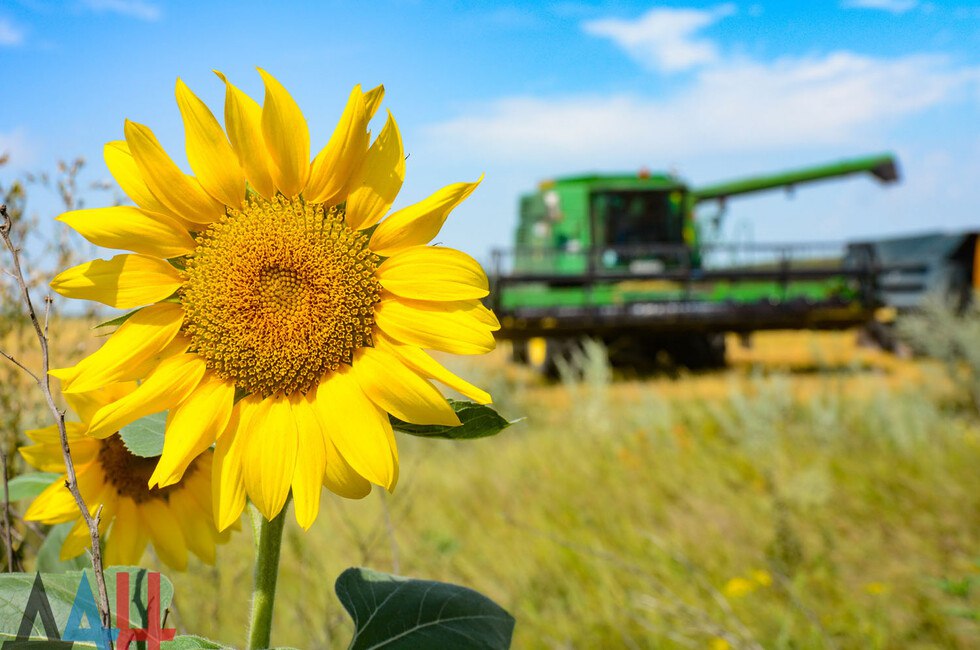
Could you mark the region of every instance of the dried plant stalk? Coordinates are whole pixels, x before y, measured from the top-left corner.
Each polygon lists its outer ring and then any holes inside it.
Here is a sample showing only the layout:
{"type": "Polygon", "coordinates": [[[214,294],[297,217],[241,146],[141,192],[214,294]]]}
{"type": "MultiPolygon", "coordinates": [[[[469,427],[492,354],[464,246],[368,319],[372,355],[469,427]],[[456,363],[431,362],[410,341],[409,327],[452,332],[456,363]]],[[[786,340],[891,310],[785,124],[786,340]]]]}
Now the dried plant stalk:
{"type": "Polygon", "coordinates": [[[94,516],[90,512],[78,488],[73,462],[70,453],[65,424],[64,412],[57,407],[50,386],[49,377],[50,363],[47,330],[47,316],[52,299],[46,295],[44,326],[38,319],[20,263],[19,250],[13,243],[10,236],[12,224],[5,205],[0,205],[0,237],[11,255],[13,262],[11,274],[16,281],[40,346],[42,367],[40,374],[35,374],[5,352],[3,355],[24,370],[33,378],[44,395],[45,401],[58,429],[67,476],[65,486],[71,493],[89,530],[91,542],[91,557],[98,593],[98,606],[102,626],[107,629],[112,627],[111,615],[99,541],[99,525],[101,506],[94,516]]]}

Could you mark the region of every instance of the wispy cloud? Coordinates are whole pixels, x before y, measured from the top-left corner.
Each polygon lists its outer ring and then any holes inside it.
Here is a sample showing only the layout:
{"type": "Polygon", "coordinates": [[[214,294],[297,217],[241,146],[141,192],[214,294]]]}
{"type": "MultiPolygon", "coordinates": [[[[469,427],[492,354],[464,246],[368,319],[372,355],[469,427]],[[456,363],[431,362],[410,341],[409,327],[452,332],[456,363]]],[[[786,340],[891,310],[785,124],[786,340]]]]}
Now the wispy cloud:
{"type": "Polygon", "coordinates": [[[24,31],[7,18],[0,17],[0,47],[16,47],[23,44],[25,36],[24,31]]]}
{"type": "Polygon", "coordinates": [[[853,8],[872,9],[886,11],[897,15],[907,12],[919,6],[919,0],[844,0],[841,5],[847,8],[853,8]]]}
{"type": "Polygon", "coordinates": [[[162,16],[162,11],[157,5],[141,0],[83,0],[83,5],[92,11],[114,13],[150,22],[158,21],[162,16]]]}
{"type": "Polygon", "coordinates": [[[27,136],[26,131],[22,128],[18,128],[7,132],[0,132],[0,156],[8,156],[11,165],[17,168],[22,168],[34,164],[36,160],[36,152],[34,147],[27,136]]]}
{"type": "Polygon", "coordinates": [[[635,95],[503,98],[475,113],[432,126],[429,132],[437,141],[452,142],[453,146],[490,152],[509,160],[560,160],[564,166],[617,164],[626,152],[635,152],[643,159],[662,159],[705,152],[761,152],[848,142],[894,121],[920,112],[980,89],[980,68],[955,67],[946,57],[915,55],[892,59],[874,58],[847,52],[835,52],[824,56],[768,62],[737,60],[702,69],[688,86],[670,97],[654,98],[635,95]]]}
{"type": "Polygon", "coordinates": [[[635,20],[607,18],[588,21],[583,24],[584,31],[589,34],[610,39],[643,66],[663,72],[679,72],[699,66],[716,62],[719,57],[718,49],[712,41],[699,37],[697,32],[736,12],[734,4],[725,4],[709,9],[688,9],[654,8],[635,20]]]}

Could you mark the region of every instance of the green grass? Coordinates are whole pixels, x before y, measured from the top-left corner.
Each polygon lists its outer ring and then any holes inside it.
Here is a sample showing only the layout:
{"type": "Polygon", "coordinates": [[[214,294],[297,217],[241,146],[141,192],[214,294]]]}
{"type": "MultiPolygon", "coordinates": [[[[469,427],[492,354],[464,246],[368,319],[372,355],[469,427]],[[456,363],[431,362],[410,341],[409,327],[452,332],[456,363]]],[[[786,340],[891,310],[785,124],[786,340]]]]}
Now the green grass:
{"type": "MultiPolygon", "coordinates": [[[[468,585],[495,599],[517,618],[514,648],[682,647],[851,648],[971,648],[980,646],[979,586],[980,510],[980,425],[974,411],[952,398],[945,383],[928,379],[897,387],[880,368],[836,368],[819,375],[735,370],[720,376],[682,380],[667,390],[665,380],[609,382],[600,359],[587,363],[584,383],[548,386],[499,363],[469,365],[468,375],[484,375],[505,415],[527,419],[496,438],[460,443],[401,438],[402,479],[394,495],[350,502],[326,495],[319,520],[307,534],[291,523],[287,528],[273,643],[309,648],[345,647],[351,628],[332,590],[333,579],[347,566],[358,565],[468,585]],[[700,397],[705,381],[726,386],[718,397],[700,397]]],[[[250,583],[251,536],[244,530],[219,552],[219,569],[199,566],[186,575],[175,575],[179,623],[190,631],[241,644],[250,583]]]]}

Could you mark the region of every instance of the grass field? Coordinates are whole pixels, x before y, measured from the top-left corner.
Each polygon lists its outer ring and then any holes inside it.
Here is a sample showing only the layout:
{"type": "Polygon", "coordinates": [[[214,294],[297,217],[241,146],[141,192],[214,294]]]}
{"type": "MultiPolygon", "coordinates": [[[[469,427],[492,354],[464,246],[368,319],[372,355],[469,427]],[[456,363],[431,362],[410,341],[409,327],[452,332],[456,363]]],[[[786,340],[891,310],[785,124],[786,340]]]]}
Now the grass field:
{"type": "MultiPolygon", "coordinates": [[[[855,348],[853,333],[776,333],[758,337],[753,350],[732,349],[730,371],[684,378],[610,381],[600,361],[586,362],[583,383],[546,385],[520,368],[506,365],[504,349],[491,359],[473,360],[460,370],[492,387],[500,410],[523,421],[494,439],[458,444],[402,438],[403,479],[393,496],[373,495],[361,503],[327,498],[320,519],[308,534],[288,528],[275,641],[304,648],[344,647],[351,629],[332,593],[332,579],[351,564],[465,584],[492,596],[518,618],[514,648],[974,648],[980,646],[980,421],[959,404],[938,368],[855,348]]],[[[240,611],[247,605],[251,536],[243,531],[221,554],[221,570],[205,569],[175,578],[181,624],[216,638],[242,640],[240,611]]]]}
{"type": "MultiPolygon", "coordinates": [[[[775,333],[758,336],[751,350],[730,341],[730,370],[677,378],[611,378],[599,354],[582,361],[583,381],[546,384],[524,369],[506,364],[507,350],[455,365],[458,371],[492,390],[499,409],[509,418],[525,418],[496,438],[460,443],[400,438],[402,480],[394,494],[352,502],[325,495],[320,517],[308,534],[288,524],[273,642],[303,648],[345,648],[352,628],[332,591],[335,575],[352,565],[465,584],[492,597],[517,617],[514,648],[980,648],[980,420],[935,363],[902,360],[854,345],[854,333],[838,333],[775,333]]],[[[194,633],[241,644],[251,579],[252,542],[247,521],[219,555],[219,568],[196,565],[186,574],[175,575],[177,625],[194,633]]]]}

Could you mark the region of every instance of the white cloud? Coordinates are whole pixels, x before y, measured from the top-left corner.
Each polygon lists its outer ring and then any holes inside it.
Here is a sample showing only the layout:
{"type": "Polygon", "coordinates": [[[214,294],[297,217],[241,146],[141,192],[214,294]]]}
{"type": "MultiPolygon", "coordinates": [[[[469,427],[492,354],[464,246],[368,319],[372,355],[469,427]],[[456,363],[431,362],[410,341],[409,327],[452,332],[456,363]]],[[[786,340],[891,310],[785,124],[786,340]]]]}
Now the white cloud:
{"type": "Polygon", "coordinates": [[[841,5],[847,8],[873,9],[886,11],[895,14],[901,14],[911,10],[919,5],[918,0],[844,0],[841,5]]]}
{"type": "Polygon", "coordinates": [[[584,31],[589,34],[610,39],[642,65],[663,72],[677,72],[716,62],[719,58],[718,49],[712,41],[697,37],[697,32],[734,13],[736,7],[732,4],[723,4],[708,10],[655,8],[634,21],[608,18],[588,21],[583,24],[584,31]]]}
{"type": "Polygon", "coordinates": [[[706,68],[695,75],[694,81],[675,95],[659,98],[623,94],[611,96],[513,97],[500,99],[470,114],[428,128],[434,142],[444,142],[455,150],[479,150],[512,161],[561,161],[562,165],[598,167],[635,160],[663,160],[702,153],[754,153],[851,142],[867,134],[879,133],[889,122],[921,112],[980,89],[980,68],[955,67],[946,57],[919,55],[890,59],[874,58],[846,52],[835,52],[822,57],[783,59],[767,63],[741,59],[706,68]]]}
{"type": "Polygon", "coordinates": [[[115,13],[134,18],[150,22],[156,21],[160,19],[162,15],[160,8],[152,3],[141,0],[84,0],[84,5],[89,9],[98,12],[104,12],[115,13]]]}
{"type": "Polygon", "coordinates": [[[36,152],[25,132],[24,128],[18,128],[7,132],[0,132],[0,156],[9,156],[9,165],[18,168],[22,168],[33,164],[36,160],[36,152]]]}
{"type": "Polygon", "coordinates": [[[13,22],[8,19],[0,17],[0,47],[15,47],[21,45],[24,41],[24,32],[16,26],[13,22]]]}

